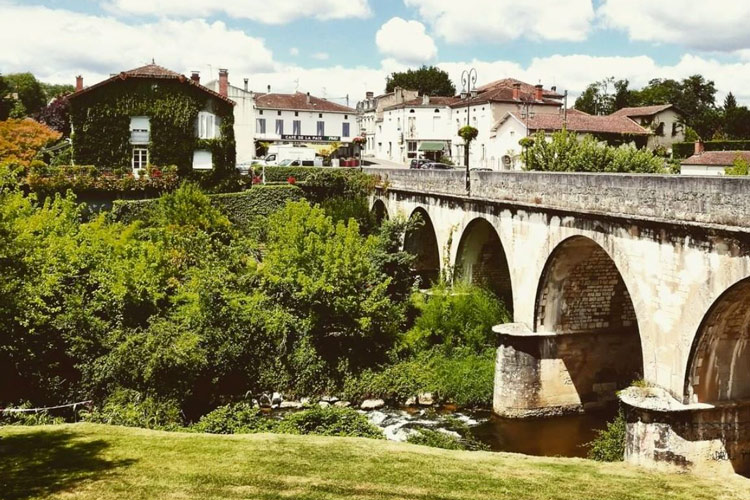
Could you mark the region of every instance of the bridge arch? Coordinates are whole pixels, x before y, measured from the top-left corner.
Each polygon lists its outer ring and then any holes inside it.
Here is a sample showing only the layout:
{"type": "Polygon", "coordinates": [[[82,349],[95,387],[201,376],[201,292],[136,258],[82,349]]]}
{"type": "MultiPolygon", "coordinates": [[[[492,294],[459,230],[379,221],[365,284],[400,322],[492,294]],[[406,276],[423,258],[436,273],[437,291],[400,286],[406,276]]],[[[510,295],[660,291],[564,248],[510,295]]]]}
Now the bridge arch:
{"type": "Polygon", "coordinates": [[[513,311],[513,293],[511,275],[506,252],[496,229],[491,223],[481,216],[472,220],[465,228],[461,236],[454,265],[454,277],[456,281],[468,282],[482,286],[492,291],[501,300],[512,317],[513,311]]]}
{"type": "Polygon", "coordinates": [[[555,336],[556,355],[563,362],[582,404],[604,403],[615,399],[617,390],[627,387],[633,381],[643,376],[643,354],[637,316],[628,288],[613,258],[596,241],[584,236],[574,236],[561,242],[553,251],[547,260],[539,282],[535,306],[534,329],[537,333],[555,336]]]}
{"type": "Polygon", "coordinates": [[[429,215],[424,208],[419,207],[414,209],[409,218],[409,225],[404,238],[404,250],[416,257],[414,264],[414,273],[420,280],[420,288],[427,288],[439,281],[441,269],[439,245],[435,228],[429,215]]]}
{"type": "Polygon", "coordinates": [[[390,219],[387,208],[384,201],[380,199],[376,199],[374,202],[370,211],[372,217],[377,227],[381,226],[383,221],[390,219]]]}
{"type": "Polygon", "coordinates": [[[718,403],[743,400],[750,401],[750,306],[750,278],[746,278],[734,284],[717,299],[708,311],[699,328],[694,341],[689,359],[685,390],[686,403],[718,403]]]}

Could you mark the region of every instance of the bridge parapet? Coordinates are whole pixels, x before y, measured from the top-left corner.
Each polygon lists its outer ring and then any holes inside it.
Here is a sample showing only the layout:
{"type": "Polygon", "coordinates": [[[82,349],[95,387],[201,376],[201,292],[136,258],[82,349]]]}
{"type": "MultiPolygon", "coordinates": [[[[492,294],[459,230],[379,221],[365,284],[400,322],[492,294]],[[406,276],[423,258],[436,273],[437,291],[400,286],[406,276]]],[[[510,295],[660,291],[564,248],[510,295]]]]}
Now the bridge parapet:
{"type": "MultiPolygon", "coordinates": [[[[550,172],[471,172],[471,198],[514,203],[573,211],[605,213],[620,216],[630,216],[741,227],[750,227],[750,178],[724,177],[701,177],[669,175],[565,173],[550,172]]],[[[466,197],[464,172],[460,170],[448,171],[433,171],[379,168],[364,168],[365,172],[378,176],[389,189],[466,197]]]]}

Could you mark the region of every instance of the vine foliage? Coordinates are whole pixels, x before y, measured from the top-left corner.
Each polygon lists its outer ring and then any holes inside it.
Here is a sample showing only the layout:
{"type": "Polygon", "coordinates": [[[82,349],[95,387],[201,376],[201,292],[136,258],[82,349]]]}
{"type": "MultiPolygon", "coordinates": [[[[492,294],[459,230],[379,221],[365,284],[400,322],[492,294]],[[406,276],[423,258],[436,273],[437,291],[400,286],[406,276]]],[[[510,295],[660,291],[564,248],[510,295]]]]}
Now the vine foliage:
{"type": "Polygon", "coordinates": [[[78,164],[96,165],[101,168],[129,167],[132,147],[130,143],[130,117],[135,116],[148,116],[150,120],[150,163],[156,165],[176,165],[181,176],[191,176],[193,151],[205,148],[213,153],[213,176],[223,177],[233,173],[236,147],[233,129],[234,120],[232,105],[217,98],[212,97],[195,87],[177,80],[126,79],[108,84],[71,100],[71,117],[74,161],[78,164]],[[220,118],[219,138],[208,140],[197,139],[196,128],[198,113],[205,110],[211,112],[220,118]]]}

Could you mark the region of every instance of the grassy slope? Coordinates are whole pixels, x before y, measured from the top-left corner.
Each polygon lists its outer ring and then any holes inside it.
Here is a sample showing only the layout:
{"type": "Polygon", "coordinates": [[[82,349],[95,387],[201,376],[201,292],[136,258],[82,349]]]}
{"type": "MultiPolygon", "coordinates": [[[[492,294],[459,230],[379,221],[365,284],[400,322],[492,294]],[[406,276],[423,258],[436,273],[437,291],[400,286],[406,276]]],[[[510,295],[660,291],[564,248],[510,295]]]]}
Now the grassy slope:
{"type": "Polygon", "coordinates": [[[61,426],[0,428],[0,497],[5,499],[56,498],[76,499],[233,498],[273,499],[287,498],[298,499],[525,499],[711,499],[750,498],[750,484],[742,479],[723,481],[687,476],[653,474],[621,464],[603,464],[577,459],[545,459],[506,454],[456,452],[374,440],[280,435],[216,436],[160,432],[87,424],[61,426]]]}

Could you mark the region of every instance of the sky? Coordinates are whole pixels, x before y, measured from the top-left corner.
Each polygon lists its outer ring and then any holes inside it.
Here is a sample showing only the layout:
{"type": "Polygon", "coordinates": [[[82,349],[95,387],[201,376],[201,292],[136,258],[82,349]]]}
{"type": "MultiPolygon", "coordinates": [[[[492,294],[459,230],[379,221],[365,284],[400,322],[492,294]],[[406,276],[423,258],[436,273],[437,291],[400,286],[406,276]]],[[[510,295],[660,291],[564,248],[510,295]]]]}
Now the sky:
{"type": "Polygon", "coordinates": [[[446,69],[460,91],[462,70],[476,68],[479,85],[508,77],[569,91],[572,101],[589,83],[609,77],[627,78],[636,89],[654,78],[681,78],[698,73],[715,82],[721,99],[731,90],[745,105],[750,102],[750,2],[741,0],[451,0],[0,0],[0,74],[30,71],[46,83],[73,83],[79,73],[87,86],[120,72],[152,61],[185,75],[198,69],[204,82],[215,78],[219,68],[228,68],[231,83],[240,87],[247,77],[253,90],[265,92],[269,85],[274,92],[305,92],[344,103],[347,95],[352,106],[368,91],[383,92],[387,74],[426,64],[446,69]]]}

